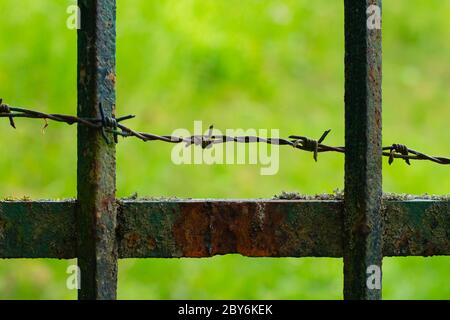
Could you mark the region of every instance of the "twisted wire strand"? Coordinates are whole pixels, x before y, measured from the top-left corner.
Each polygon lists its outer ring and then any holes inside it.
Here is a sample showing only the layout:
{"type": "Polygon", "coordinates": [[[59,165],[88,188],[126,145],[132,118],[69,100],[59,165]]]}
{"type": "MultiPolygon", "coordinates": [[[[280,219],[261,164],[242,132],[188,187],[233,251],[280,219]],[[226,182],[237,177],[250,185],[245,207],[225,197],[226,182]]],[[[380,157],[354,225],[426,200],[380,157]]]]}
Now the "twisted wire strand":
{"type": "MultiPolygon", "coordinates": [[[[113,134],[115,143],[118,142],[117,136],[122,136],[123,138],[132,137],[139,139],[145,142],[150,141],[160,141],[173,144],[184,143],[187,147],[191,145],[200,146],[204,149],[210,148],[216,144],[222,144],[230,142],[239,143],[265,143],[273,145],[288,146],[301,150],[313,153],[313,159],[317,162],[319,153],[330,152],[345,153],[345,147],[341,146],[336,147],[323,144],[323,142],[331,130],[325,131],[320,138],[316,140],[303,136],[293,135],[289,136],[290,140],[281,138],[267,138],[255,136],[239,136],[213,135],[213,126],[209,127],[208,134],[204,135],[195,135],[187,137],[183,137],[168,135],[159,135],[136,131],[122,124],[121,122],[134,118],[134,115],[128,115],[120,118],[106,117],[101,104],[99,106],[100,114],[100,118],[82,118],[75,116],[59,114],[51,114],[18,107],[13,107],[2,103],[2,99],[0,99],[0,118],[8,118],[11,126],[16,129],[14,118],[25,118],[50,120],[67,124],[72,125],[76,123],[90,128],[102,130],[102,134],[107,142],[110,143],[108,138],[106,132],[113,134]]],[[[393,163],[394,159],[402,159],[410,166],[410,160],[419,160],[430,161],[439,164],[446,165],[450,164],[450,158],[437,156],[430,156],[421,152],[411,149],[401,144],[392,144],[394,145],[382,148],[382,155],[389,158],[389,164],[393,163]]]]}

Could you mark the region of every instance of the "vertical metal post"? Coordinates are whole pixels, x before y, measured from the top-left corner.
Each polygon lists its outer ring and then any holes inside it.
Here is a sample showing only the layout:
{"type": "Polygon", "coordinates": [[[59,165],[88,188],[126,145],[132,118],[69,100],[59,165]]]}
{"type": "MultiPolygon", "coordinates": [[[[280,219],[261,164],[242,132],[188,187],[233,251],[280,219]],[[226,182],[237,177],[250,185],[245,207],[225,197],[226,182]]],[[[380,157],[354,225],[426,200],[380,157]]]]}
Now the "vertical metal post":
{"type": "Polygon", "coordinates": [[[381,199],[382,195],[382,158],[381,135],[382,127],[381,106],[382,94],[381,90],[382,74],[381,7],[381,0],[345,0],[345,124],[345,142],[346,146],[345,167],[345,207],[344,224],[345,236],[344,259],[344,299],[381,299],[381,287],[374,287],[377,283],[377,276],[381,285],[382,239],[381,199]],[[375,22],[379,18],[379,27],[375,22]]]}
{"type": "MultiPolygon", "coordinates": [[[[115,234],[116,225],[115,178],[116,165],[114,144],[108,144],[102,136],[101,131],[81,126],[78,126],[78,182],[77,186],[78,202],[77,222],[78,226],[78,263],[81,273],[81,287],[79,291],[79,299],[115,299],[117,282],[117,248],[115,234]]],[[[106,116],[112,116],[114,112],[115,100],[116,9],[116,0],[78,0],[81,14],[81,28],[78,32],[78,117],[100,117],[99,108],[101,102],[106,116]]]]}

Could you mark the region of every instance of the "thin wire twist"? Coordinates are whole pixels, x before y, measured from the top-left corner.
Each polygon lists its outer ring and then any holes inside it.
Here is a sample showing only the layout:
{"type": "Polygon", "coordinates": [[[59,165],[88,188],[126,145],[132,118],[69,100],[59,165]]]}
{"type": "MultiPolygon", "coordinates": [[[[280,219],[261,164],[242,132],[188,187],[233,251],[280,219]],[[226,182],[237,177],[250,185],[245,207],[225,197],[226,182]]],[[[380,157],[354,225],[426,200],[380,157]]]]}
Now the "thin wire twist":
{"type": "MultiPolygon", "coordinates": [[[[107,143],[111,143],[108,137],[107,133],[112,133],[114,138],[114,142],[118,143],[118,136],[127,137],[134,137],[145,142],[150,141],[160,141],[168,143],[183,143],[188,147],[192,145],[199,146],[205,149],[210,148],[215,144],[219,144],[231,142],[240,143],[264,143],[281,146],[286,145],[301,150],[313,153],[314,160],[318,161],[318,154],[324,152],[330,152],[345,153],[345,147],[337,147],[326,145],[322,143],[329,134],[331,130],[326,130],[318,140],[311,139],[307,137],[294,135],[289,136],[290,140],[279,138],[266,138],[255,136],[237,136],[213,135],[214,126],[210,126],[206,135],[195,135],[188,137],[182,137],[167,135],[158,135],[136,131],[128,127],[124,126],[121,122],[134,118],[134,115],[128,115],[120,118],[110,117],[105,114],[102,104],[99,104],[100,118],[83,118],[69,115],[55,114],[49,114],[41,112],[7,105],[0,98],[0,118],[9,118],[10,125],[15,128],[14,118],[26,118],[50,120],[57,122],[62,122],[71,125],[76,123],[94,129],[101,130],[104,138],[107,143]]],[[[390,146],[382,148],[382,155],[389,158],[388,163],[391,165],[395,159],[402,159],[410,166],[410,160],[424,160],[444,165],[450,164],[450,158],[445,157],[431,156],[425,154],[409,148],[402,144],[394,144],[390,146]]]]}

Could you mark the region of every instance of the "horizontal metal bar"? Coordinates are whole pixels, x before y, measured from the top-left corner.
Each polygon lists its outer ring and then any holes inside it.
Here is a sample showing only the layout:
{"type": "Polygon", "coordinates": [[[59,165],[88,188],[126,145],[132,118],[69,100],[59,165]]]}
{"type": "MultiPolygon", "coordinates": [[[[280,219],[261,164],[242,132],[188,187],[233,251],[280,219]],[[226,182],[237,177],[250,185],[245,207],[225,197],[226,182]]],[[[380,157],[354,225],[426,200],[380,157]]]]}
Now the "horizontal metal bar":
{"type": "Polygon", "coordinates": [[[411,201],[389,201],[384,203],[383,221],[384,225],[383,244],[383,256],[419,256],[450,255],[450,200],[436,201],[426,201],[415,200],[411,201]]]}
{"type": "Polygon", "coordinates": [[[76,222],[75,213],[76,201],[54,202],[45,202],[0,202],[0,258],[54,258],[67,259],[76,257],[76,222]]]}
{"type": "MultiPolygon", "coordinates": [[[[179,200],[123,201],[119,206],[117,235],[120,258],[177,257],[206,257],[222,254],[236,253],[253,257],[342,257],[343,235],[342,221],[343,201],[262,200],[179,200]]],[[[53,258],[68,259],[77,257],[75,215],[76,203],[72,201],[59,202],[0,202],[0,258],[53,258]]],[[[383,200],[383,256],[417,256],[450,255],[450,200],[383,200]]]]}
{"type": "Polygon", "coordinates": [[[164,204],[156,201],[138,202],[124,202],[121,208],[119,236],[119,253],[121,257],[207,257],[220,254],[237,253],[247,256],[257,257],[308,256],[320,256],[339,257],[342,253],[341,228],[342,204],[336,201],[265,201],[261,200],[207,201],[176,201],[164,204]]]}

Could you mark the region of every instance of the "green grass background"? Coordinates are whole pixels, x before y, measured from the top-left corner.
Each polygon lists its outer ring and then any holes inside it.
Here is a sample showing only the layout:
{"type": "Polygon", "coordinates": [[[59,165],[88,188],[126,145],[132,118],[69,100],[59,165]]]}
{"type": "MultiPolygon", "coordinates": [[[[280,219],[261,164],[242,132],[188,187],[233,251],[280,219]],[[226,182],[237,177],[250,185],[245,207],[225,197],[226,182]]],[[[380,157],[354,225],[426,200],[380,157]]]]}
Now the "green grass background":
{"type": "MultiPolygon", "coordinates": [[[[318,138],[325,129],[333,128],[327,143],[339,145],[344,143],[344,117],[343,94],[344,71],[343,0],[314,0],[118,0],[117,110],[120,115],[131,113],[140,115],[128,124],[139,130],[167,134],[177,127],[193,130],[193,120],[203,120],[205,127],[212,123],[218,128],[251,128],[280,129],[281,136],[298,133],[318,138]]],[[[393,0],[384,2],[383,144],[402,143],[430,154],[449,155],[450,84],[450,0],[393,0]]],[[[118,297],[122,299],[209,298],[342,299],[342,259],[251,259],[233,255],[208,259],[160,260],[156,259],[120,261],[118,297]]],[[[258,166],[176,166],[170,162],[171,145],[130,140],[118,144],[118,196],[127,196],[135,192],[142,196],[221,197],[227,198],[270,197],[284,190],[305,193],[323,193],[343,188],[343,156],[339,154],[323,154],[315,164],[311,155],[286,148],[280,149],[280,170],[276,176],[260,176],[258,166]]],[[[76,31],[66,29],[67,8],[73,1],[1,0],[0,5],[0,95],[7,103],[55,113],[76,113],[76,31]]],[[[0,165],[1,169],[0,197],[63,198],[76,196],[76,128],[54,123],[42,134],[43,121],[17,120],[18,130],[11,130],[6,120],[0,123],[0,165]]],[[[384,297],[388,299],[450,299],[449,257],[428,258],[384,258],[384,297]]],[[[0,299],[72,299],[77,293],[66,289],[66,268],[72,261],[32,260],[0,260],[0,299]]],[[[384,161],[383,182],[385,192],[448,194],[450,189],[450,168],[425,162],[416,162],[410,167],[399,161],[389,167],[384,161]]]]}

